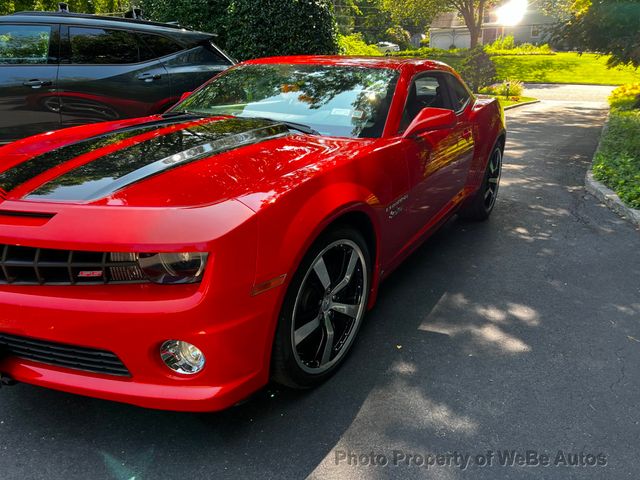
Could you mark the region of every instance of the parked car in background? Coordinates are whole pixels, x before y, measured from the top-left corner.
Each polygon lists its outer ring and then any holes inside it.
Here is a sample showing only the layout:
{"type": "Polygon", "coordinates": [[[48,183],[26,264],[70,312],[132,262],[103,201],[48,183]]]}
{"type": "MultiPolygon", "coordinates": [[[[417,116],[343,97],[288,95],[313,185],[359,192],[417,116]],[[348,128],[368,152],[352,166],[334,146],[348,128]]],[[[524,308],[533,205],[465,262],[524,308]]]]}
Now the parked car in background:
{"type": "Polygon", "coordinates": [[[378,49],[381,53],[388,53],[401,51],[399,45],[390,42],[382,41],[383,42],[378,42],[376,45],[378,49]]]}
{"type": "Polygon", "coordinates": [[[60,12],[24,12],[0,18],[0,144],[46,131],[77,125],[160,113],[176,102],[184,92],[192,90],[235,62],[214,44],[214,35],[186,30],[178,26],[130,19],[60,12]]]}

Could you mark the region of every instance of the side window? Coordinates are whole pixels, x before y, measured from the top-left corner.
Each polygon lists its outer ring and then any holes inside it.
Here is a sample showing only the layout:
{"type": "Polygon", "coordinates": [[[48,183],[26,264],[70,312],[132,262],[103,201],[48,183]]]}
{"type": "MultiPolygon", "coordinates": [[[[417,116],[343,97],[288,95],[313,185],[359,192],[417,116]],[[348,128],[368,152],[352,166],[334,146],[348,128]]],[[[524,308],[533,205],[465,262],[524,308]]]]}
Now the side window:
{"type": "Polygon", "coordinates": [[[140,51],[141,60],[145,61],[166,56],[177,52],[183,50],[182,46],[170,39],[163,36],[152,34],[141,33],[138,37],[142,38],[143,44],[148,48],[142,48],[141,53],[140,51]]]}
{"type": "Polygon", "coordinates": [[[139,62],[139,46],[136,37],[130,32],[97,28],[70,27],[69,32],[71,48],[71,63],[76,64],[126,64],[139,62]]]}
{"type": "Polygon", "coordinates": [[[424,74],[414,79],[409,89],[407,99],[400,126],[400,132],[404,131],[422,109],[427,107],[442,108],[451,108],[446,93],[446,84],[442,75],[432,74],[424,74]]]}
{"type": "Polygon", "coordinates": [[[41,25],[0,25],[0,64],[46,64],[48,60],[49,44],[51,36],[51,26],[41,25]]]}
{"type": "Polygon", "coordinates": [[[463,109],[467,106],[469,102],[471,97],[468,91],[457,78],[450,76],[449,77],[451,87],[452,99],[454,103],[454,111],[458,112],[463,109]]]}
{"type": "Polygon", "coordinates": [[[214,46],[208,40],[195,45],[175,60],[180,63],[178,64],[189,65],[230,66],[230,62],[220,54],[214,46]]]}

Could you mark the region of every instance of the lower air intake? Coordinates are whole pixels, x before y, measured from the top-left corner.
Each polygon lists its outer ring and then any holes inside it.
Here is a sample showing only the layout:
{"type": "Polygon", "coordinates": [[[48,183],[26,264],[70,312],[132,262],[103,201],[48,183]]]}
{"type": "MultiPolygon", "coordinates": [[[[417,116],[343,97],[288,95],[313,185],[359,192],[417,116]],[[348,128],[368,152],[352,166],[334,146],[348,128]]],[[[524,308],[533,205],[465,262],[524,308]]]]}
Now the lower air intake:
{"type": "Polygon", "coordinates": [[[60,367],[108,375],[121,376],[130,376],[129,371],[118,357],[111,352],[45,341],[0,333],[0,357],[5,355],[17,357],[37,362],[60,367]]]}

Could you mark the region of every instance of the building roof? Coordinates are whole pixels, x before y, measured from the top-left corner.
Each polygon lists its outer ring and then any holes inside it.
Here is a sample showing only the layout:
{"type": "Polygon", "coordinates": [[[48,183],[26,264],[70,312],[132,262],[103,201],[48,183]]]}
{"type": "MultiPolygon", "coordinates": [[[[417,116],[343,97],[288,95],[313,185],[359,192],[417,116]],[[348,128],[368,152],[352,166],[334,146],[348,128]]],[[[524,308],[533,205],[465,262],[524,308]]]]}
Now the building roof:
{"type": "Polygon", "coordinates": [[[466,28],[466,26],[463,19],[459,16],[457,12],[444,12],[435,16],[429,28],[441,28],[445,29],[460,28],[466,28]]]}

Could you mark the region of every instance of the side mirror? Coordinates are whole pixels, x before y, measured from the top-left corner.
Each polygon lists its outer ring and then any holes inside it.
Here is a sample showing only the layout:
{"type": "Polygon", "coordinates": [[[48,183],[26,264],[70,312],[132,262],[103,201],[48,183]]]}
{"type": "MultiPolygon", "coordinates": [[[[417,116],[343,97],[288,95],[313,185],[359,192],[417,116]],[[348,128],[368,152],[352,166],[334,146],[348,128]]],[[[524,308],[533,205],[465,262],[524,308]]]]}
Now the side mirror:
{"type": "Polygon", "coordinates": [[[446,109],[428,107],[421,110],[412,121],[403,134],[403,138],[410,138],[426,131],[449,129],[454,127],[457,121],[457,117],[453,111],[446,109]]]}
{"type": "Polygon", "coordinates": [[[184,92],[181,96],[179,102],[181,102],[187,98],[187,97],[191,95],[192,92],[190,91],[186,91],[188,92],[184,92]]]}

